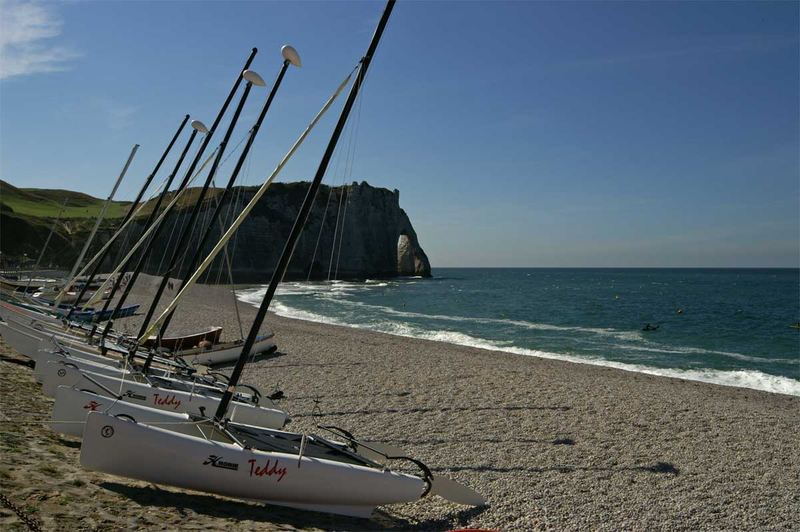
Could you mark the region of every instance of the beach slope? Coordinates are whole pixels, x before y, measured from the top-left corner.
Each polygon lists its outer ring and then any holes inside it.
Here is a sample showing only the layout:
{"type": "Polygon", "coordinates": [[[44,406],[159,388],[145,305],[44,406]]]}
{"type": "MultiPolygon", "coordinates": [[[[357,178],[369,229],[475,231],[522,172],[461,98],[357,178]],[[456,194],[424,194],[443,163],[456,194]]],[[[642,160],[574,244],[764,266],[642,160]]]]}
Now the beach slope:
{"type": "MultiPolygon", "coordinates": [[[[431,496],[417,503],[384,508],[369,522],[241,502],[82,471],[78,463],[79,441],[59,437],[45,428],[53,402],[40,395],[28,368],[8,359],[20,359],[4,345],[0,365],[0,411],[2,415],[0,490],[15,505],[43,523],[46,528],[225,528],[230,530],[314,528],[331,529],[444,529],[464,526],[519,530],[542,529],[796,529],[800,497],[800,398],[477,349],[271,316],[266,324],[275,334],[279,353],[247,366],[243,380],[269,391],[278,386],[287,396],[280,404],[294,417],[290,430],[314,432],[317,424],[342,426],[361,438],[392,443],[428,464],[435,473],[446,474],[482,492],[490,502],[487,508],[467,509],[431,496]]],[[[229,337],[239,335],[232,304],[224,287],[195,286],[172,331],[197,329],[222,321],[229,337]]],[[[13,510],[0,506],[0,527],[22,526],[13,510]]],[[[241,305],[243,323],[248,324],[256,309],[241,305]]]]}

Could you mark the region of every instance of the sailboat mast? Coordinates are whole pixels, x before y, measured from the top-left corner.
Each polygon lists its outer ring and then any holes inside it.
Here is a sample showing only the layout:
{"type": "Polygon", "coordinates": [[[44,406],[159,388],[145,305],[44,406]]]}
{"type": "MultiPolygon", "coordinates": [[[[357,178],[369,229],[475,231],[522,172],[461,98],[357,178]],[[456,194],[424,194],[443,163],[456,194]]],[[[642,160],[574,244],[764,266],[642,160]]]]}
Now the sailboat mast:
{"type": "Polygon", "coordinates": [[[68,280],[74,277],[90,245],[93,240],[110,204],[118,189],[140,145],[136,143],[133,147],[127,160],[100,212],[94,226],[83,247],[72,269],[67,277],[68,280]]]}
{"type": "MultiPolygon", "coordinates": [[[[315,116],[279,163],[235,219],[199,266],[162,313],[151,325],[149,329],[137,340],[141,343],[146,340],[149,336],[174,309],[182,298],[185,292],[195,283],[221,250],[226,246],[229,240],[238,229],[261,198],[301,146],[305,140],[349,83],[352,76],[351,72],[326,102],[322,108],[315,116]]],[[[242,332],[242,340],[244,336],[242,332]]]]}
{"type": "Polygon", "coordinates": [[[278,263],[274,271],[269,285],[244,344],[242,351],[230,377],[229,382],[214,417],[218,423],[224,419],[248,357],[254,345],[274,294],[286,270],[296,243],[306,223],[316,195],[329,163],[348,118],[391,13],[396,0],[388,0],[366,53],[361,60],[361,67],[348,95],[340,116],[313,180],[308,190],[289,237],[285,245],[278,263]]]}
{"type": "MultiPolygon", "coordinates": [[[[187,172],[187,176],[191,176],[197,164],[201,158],[211,138],[216,127],[239,86],[241,77],[237,77],[235,84],[229,93],[223,106],[218,114],[214,123],[211,129],[207,134],[205,139],[187,172]]],[[[257,53],[257,49],[253,48],[245,64],[244,69],[248,68],[257,53]]],[[[102,259],[101,257],[94,269],[95,274],[99,269],[102,259]]],[[[131,215],[134,209],[131,209],[127,218],[131,215]]],[[[162,162],[166,155],[162,156],[162,162]]],[[[127,220],[127,219],[123,223],[123,227],[127,220]]],[[[188,121],[188,114],[186,119],[188,121]]],[[[178,134],[174,137],[177,138],[178,134]]]]}
{"type": "MultiPolygon", "coordinates": [[[[186,143],[156,202],[152,210],[144,224],[140,239],[144,238],[151,225],[158,224],[156,231],[162,226],[165,218],[156,219],[164,199],[169,192],[169,189],[200,129],[193,127],[192,133],[186,143]]],[[[124,276],[133,259],[134,255],[130,254],[124,261],[114,282],[109,296],[105,301],[101,313],[105,313],[108,309],[116,293],[120,288],[124,276]]],[[[117,304],[103,332],[103,339],[106,335],[113,318],[121,310],[122,304],[117,304]]],[[[176,191],[176,194],[185,188],[189,180],[185,178],[176,191]]],[[[141,256],[137,267],[146,260],[149,246],[141,256]]],[[[92,337],[96,331],[96,326],[92,328],[89,336],[92,337]]],[[[97,289],[102,290],[103,286],[97,289]]],[[[193,122],[193,126],[197,122],[193,122]]],[[[153,240],[149,242],[152,244],[153,240]]]]}
{"type": "MultiPolygon", "coordinates": [[[[185,115],[175,133],[159,159],[153,170],[148,176],[125,216],[122,222],[121,227],[125,226],[133,215],[137,208],[145,192],[151,183],[179,136],[189,119],[189,115],[185,115]]],[[[78,307],[88,288],[98,273],[110,249],[110,246],[105,248],[97,258],[92,270],[81,290],[78,298],[71,308],[66,317],[68,320],[78,307]]],[[[72,278],[65,286],[62,291],[56,299],[56,306],[74,281],[72,278]]]]}
{"type": "MultiPolygon", "coordinates": [[[[189,219],[179,237],[164,278],[168,279],[170,272],[177,262],[183,249],[181,243],[187,240],[194,228],[194,224],[202,206],[205,196],[218,167],[251,89],[253,84],[248,81],[223,139],[218,148],[217,154],[211,169],[191,212],[189,219]]],[[[152,236],[116,305],[112,317],[118,313],[124,304],[141,272],[151,251],[154,248],[161,230],[165,226],[166,218],[164,218],[155,230],[152,236]]],[[[110,319],[106,324],[101,337],[105,339],[114,323],[110,319]]],[[[191,174],[187,174],[184,183],[188,181],[191,174]]],[[[210,129],[207,138],[214,132],[210,129]]],[[[230,100],[226,100],[226,107],[230,100]]],[[[238,79],[242,79],[241,73],[238,79]]]]}
{"type": "Polygon", "coordinates": [[[28,281],[26,285],[24,293],[27,294],[32,280],[32,276],[34,271],[38,271],[39,267],[56,227],[67,204],[67,198],[64,198],[59,211],[51,226],[50,231],[46,239],[38,257],[33,270],[28,276],[28,281]]]}
{"type": "MultiPolygon", "coordinates": [[[[256,121],[250,131],[245,145],[227,183],[226,187],[211,216],[205,231],[191,259],[185,267],[185,273],[177,289],[179,290],[191,276],[202,256],[203,250],[216,226],[215,224],[246,159],[274,98],[278,90],[291,61],[285,58],[279,73],[256,121]]],[[[175,263],[175,259],[182,252],[181,245],[186,246],[189,239],[178,240],[178,247],[175,251],[171,262],[162,280],[144,319],[138,334],[139,338],[144,335],[155,312],[157,305],[166,286],[175,263]]],[[[159,337],[163,337],[173,314],[172,312],[165,320],[160,330],[159,337]]],[[[144,368],[148,369],[152,356],[149,356],[144,368]]]]}

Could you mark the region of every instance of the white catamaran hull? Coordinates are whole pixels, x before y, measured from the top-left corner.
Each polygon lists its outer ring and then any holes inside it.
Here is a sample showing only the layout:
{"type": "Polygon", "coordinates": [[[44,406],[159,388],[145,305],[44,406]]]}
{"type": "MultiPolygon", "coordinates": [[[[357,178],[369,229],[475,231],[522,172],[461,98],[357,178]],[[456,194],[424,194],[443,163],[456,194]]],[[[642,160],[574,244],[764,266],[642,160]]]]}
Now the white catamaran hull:
{"type": "Polygon", "coordinates": [[[61,325],[62,321],[61,317],[50,314],[51,313],[41,312],[5,301],[0,301],[0,319],[7,321],[12,319],[29,321],[35,320],[47,323],[53,325],[61,325]]]}
{"type": "MultiPolygon", "coordinates": [[[[215,365],[236,361],[242,353],[242,342],[232,342],[230,343],[218,344],[207,350],[194,349],[179,351],[178,355],[190,364],[215,365]]],[[[273,339],[273,335],[271,334],[258,339],[251,350],[251,356],[275,351],[277,347],[273,339]]]]}
{"type": "Polygon", "coordinates": [[[186,413],[174,413],[137,405],[98,394],[80,390],[65,386],[59,386],[55,394],[56,399],[52,414],[51,428],[57,432],[78,437],[82,437],[86,419],[89,413],[96,411],[118,416],[128,416],[138,422],[142,422],[164,427],[172,431],[198,436],[202,435],[186,413]]]}
{"type": "Polygon", "coordinates": [[[95,374],[114,377],[120,379],[131,379],[130,372],[120,368],[103,365],[81,360],[62,357],[63,358],[44,361],[41,357],[37,362],[34,375],[42,385],[42,392],[49,397],[54,397],[58,386],[75,386],[83,380],[81,373],[85,371],[95,374]],[[80,372],[73,371],[67,372],[67,368],[72,368],[80,370],[80,372]]]}
{"type": "MultiPolygon", "coordinates": [[[[213,416],[220,402],[219,397],[200,395],[201,388],[197,387],[195,393],[155,387],[142,383],[134,382],[104,375],[81,371],[71,367],[63,367],[63,374],[57,373],[64,381],[60,384],[71,385],[80,389],[85,389],[104,395],[108,393],[103,386],[122,397],[122,400],[149,407],[172,412],[183,412],[206,417],[213,416]]],[[[281,410],[233,401],[229,411],[229,418],[238,423],[273,428],[281,428],[288,422],[288,415],[281,410]]]]}
{"type": "Polygon", "coordinates": [[[4,321],[0,323],[0,334],[6,344],[19,353],[31,359],[35,360],[38,349],[41,342],[41,337],[30,332],[7,321],[4,321]]]}
{"type": "Polygon", "coordinates": [[[421,497],[426,487],[422,479],[411,475],[317,458],[300,457],[285,453],[250,450],[234,445],[210,441],[128,421],[94,411],[87,417],[80,457],[82,465],[89,469],[145,481],[303,509],[363,517],[368,517],[377,505],[415,501],[421,497]]]}
{"type": "Polygon", "coordinates": [[[53,337],[60,343],[66,345],[84,345],[87,352],[91,352],[92,347],[85,344],[84,340],[81,336],[72,334],[62,329],[40,321],[34,320],[27,320],[16,315],[13,315],[2,321],[18,332],[24,333],[24,338],[18,336],[12,337],[13,331],[8,333],[10,338],[9,342],[13,348],[23,355],[33,359],[36,359],[36,353],[41,347],[39,343],[46,340],[51,346],[53,337]],[[33,342],[33,338],[38,338],[38,342],[33,342]],[[17,342],[16,345],[11,342],[17,342]]]}
{"type": "Polygon", "coordinates": [[[52,361],[71,362],[81,367],[81,364],[87,364],[115,368],[122,372],[123,363],[122,361],[98,354],[87,353],[67,348],[61,343],[56,350],[52,341],[46,339],[41,341],[39,348],[32,358],[36,363],[36,367],[34,371],[34,375],[40,383],[44,367],[39,368],[40,363],[43,366],[52,361]]]}
{"type": "MultiPolygon", "coordinates": [[[[82,360],[49,353],[40,352],[40,357],[37,362],[34,374],[42,385],[42,392],[49,397],[54,397],[58,386],[77,386],[83,379],[82,374],[88,372],[89,375],[97,374],[122,380],[131,381],[137,380],[137,373],[121,367],[95,363],[87,360],[82,360]],[[48,354],[58,358],[48,360],[43,357],[48,354]],[[73,368],[81,371],[66,371],[66,368],[73,368]]],[[[172,387],[183,385],[193,386],[194,393],[220,393],[223,388],[203,382],[174,378],[155,370],[151,375],[167,382],[159,381],[163,388],[168,390],[172,387]]],[[[246,403],[251,401],[252,395],[247,393],[237,392],[236,398],[246,403]]]]}
{"type": "MultiPolygon", "coordinates": [[[[51,323],[11,313],[6,321],[19,330],[26,330],[29,336],[37,336],[42,339],[55,337],[63,346],[67,350],[76,356],[82,356],[83,353],[93,355],[100,355],[100,348],[85,343],[85,337],[79,334],[74,334],[64,329],[61,323],[51,323]]],[[[216,365],[234,361],[238,359],[242,350],[242,342],[232,342],[215,345],[210,349],[190,349],[178,351],[177,355],[183,358],[188,364],[216,365]]],[[[278,348],[273,339],[274,335],[270,334],[259,338],[250,352],[255,355],[272,352],[278,348]]],[[[27,352],[19,351],[24,355],[32,357],[29,346],[25,345],[27,352]]],[[[115,347],[109,346],[110,350],[115,347]]]]}

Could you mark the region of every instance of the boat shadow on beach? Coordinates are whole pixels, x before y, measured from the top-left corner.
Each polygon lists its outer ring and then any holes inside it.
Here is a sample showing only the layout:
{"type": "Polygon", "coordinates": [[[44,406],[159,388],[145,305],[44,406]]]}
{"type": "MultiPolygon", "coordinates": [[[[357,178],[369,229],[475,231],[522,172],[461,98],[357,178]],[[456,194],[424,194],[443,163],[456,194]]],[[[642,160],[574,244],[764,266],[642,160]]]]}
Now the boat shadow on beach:
{"type": "Polygon", "coordinates": [[[5,362],[16,364],[30,368],[34,368],[35,364],[34,361],[20,356],[12,356],[0,355],[0,361],[5,362]]]}
{"type": "MultiPolygon", "coordinates": [[[[283,352],[277,351],[273,351],[268,353],[260,353],[248,359],[248,363],[253,363],[268,360],[278,359],[289,355],[283,352]]],[[[214,364],[213,369],[216,370],[220,370],[228,368],[233,368],[236,363],[235,359],[230,361],[218,364],[214,364]]]]}
{"type": "Polygon", "coordinates": [[[190,517],[189,511],[202,515],[214,518],[267,522],[278,525],[286,525],[299,528],[318,528],[330,530],[395,530],[418,529],[429,530],[446,529],[465,523],[486,510],[487,506],[467,509],[450,514],[444,518],[420,522],[407,520],[378,509],[370,520],[293,509],[274,505],[251,503],[201,494],[181,492],[163,489],[154,485],[136,486],[107,481],[98,484],[101,488],[117,493],[143,506],[156,506],[172,508],[183,517],[190,517]]]}
{"type": "MultiPolygon", "coordinates": [[[[342,362],[322,363],[300,362],[292,363],[269,365],[270,369],[276,368],[293,367],[322,366],[357,366],[364,365],[364,362],[342,362]]],[[[269,361],[282,358],[288,356],[288,353],[284,353],[279,351],[276,351],[269,354],[259,354],[248,360],[248,363],[253,363],[263,361],[269,361]]],[[[223,364],[217,364],[213,367],[216,370],[231,368],[235,366],[236,361],[231,361],[223,364]]]]}
{"type": "Polygon", "coordinates": [[[68,439],[60,436],[58,436],[58,444],[72,449],[80,449],[81,445],[81,441],[79,440],[68,439]]]}
{"type": "Polygon", "coordinates": [[[296,418],[309,417],[318,417],[352,415],[389,414],[443,413],[446,412],[475,412],[496,411],[500,412],[521,411],[567,411],[571,410],[571,406],[485,406],[463,407],[420,407],[404,409],[386,408],[388,409],[364,409],[356,410],[309,413],[292,415],[296,418]]]}
{"type": "Polygon", "coordinates": [[[556,465],[545,467],[526,467],[522,468],[518,467],[497,467],[486,465],[441,467],[431,468],[432,471],[458,472],[462,471],[508,473],[521,472],[539,473],[554,472],[566,473],[583,472],[644,472],[654,474],[662,474],[675,476],[679,475],[680,471],[677,467],[668,462],[658,461],[651,465],[615,466],[608,466],[604,467],[598,466],[556,465]]]}
{"type": "MultiPolygon", "coordinates": [[[[559,437],[557,438],[515,438],[508,440],[503,440],[499,438],[470,438],[470,443],[488,443],[492,444],[513,443],[526,443],[550,445],[575,445],[575,440],[569,437],[559,437]]],[[[435,439],[423,440],[389,439],[385,442],[398,445],[428,445],[432,446],[443,445],[448,445],[456,443],[462,443],[452,440],[441,439],[433,438],[435,439]]]]}

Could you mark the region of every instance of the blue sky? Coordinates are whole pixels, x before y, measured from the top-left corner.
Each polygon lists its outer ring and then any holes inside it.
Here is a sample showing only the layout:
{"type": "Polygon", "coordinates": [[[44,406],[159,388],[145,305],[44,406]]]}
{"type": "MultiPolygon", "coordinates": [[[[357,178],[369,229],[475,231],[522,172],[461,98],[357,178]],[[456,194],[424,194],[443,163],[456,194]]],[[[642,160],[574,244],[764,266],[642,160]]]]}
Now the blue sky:
{"type": "MultiPolygon", "coordinates": [[[[332,184],[355,180],[401,190],[401,200],[435,266],[798,266],[800,251],[798,3],[692,3],[398,2],[343,145],[352,141],[355,155],[350,169],[343,148],[325,182],[332,184]]],[[[299,50],[305,65],[289,72],[254,147],[243,181],[252,185],[269,173],[323,102],[364,51],[383,6],[382,2],[93,2],[35,3],[1,2],[0,177],[18,186],[74,189],[105,197],[133,142],[142,146],[118,197],[132,198],[185,112],[210,124],[251,47],[261,50],[252,66],[271,84],[280,66],[279,46],[288,42],[299,50]]],[[[323,122],[281,176],[284,182],[313,176],[336,112],[323,122]]],[[[253,92],[233,139],[238,142],[257,114],[267,91],[253,92]]],[[[232,161],[217,178],[227,180],[232,161]]]]}

